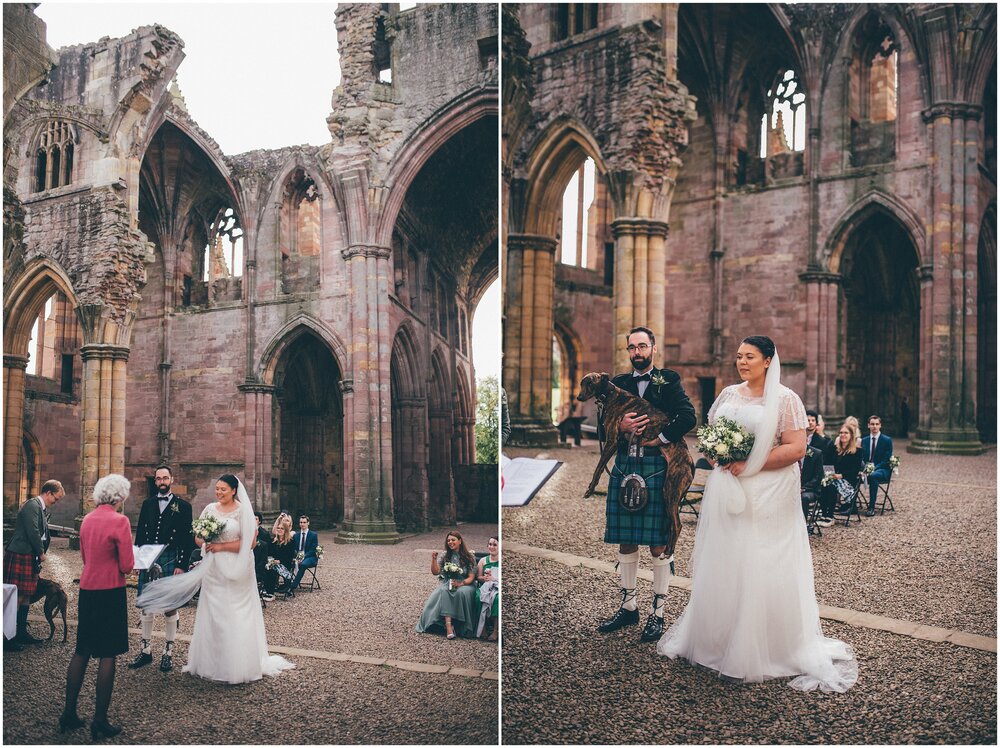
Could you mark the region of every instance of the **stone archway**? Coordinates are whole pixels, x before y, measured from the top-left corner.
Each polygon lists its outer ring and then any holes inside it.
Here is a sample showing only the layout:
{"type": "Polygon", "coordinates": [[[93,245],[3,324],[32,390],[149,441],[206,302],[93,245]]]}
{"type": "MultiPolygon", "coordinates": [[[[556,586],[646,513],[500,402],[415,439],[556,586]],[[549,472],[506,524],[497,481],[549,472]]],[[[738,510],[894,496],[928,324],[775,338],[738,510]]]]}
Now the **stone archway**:
{"type": "Polygon", "coordinates": [[[886,210],[873,210],[857,224],[846,240],[840,266],[842,281],[840,299],[842,359],[845,363],[844,396],[845,414],[857,416],[863,424],[871,413],[881,415],[885,433],[902,437],[900,411],[905,396],[911,414],[919,413],[920,331],[920,287],[918,250],[903,225],[886,210]]]}
{"type": "Polygon", "coordinates": [[[997,323],[997,307],[996,220],[996,204],[990,206],[983,220],[979,233],[978,260],[977,381],[977,424],[982,442],[996,443],[997,411],[997,350],[996,345],[997,323]]]}
{"type": "Polygon", "coordinates": [[[420,532],[430,528],[429,515],[427,405],[416,366],[419,358],[408,326],[403,326],[394,339],[390,364],[390,386],[392,429],[392,451],[394,517],[398,531],[420,532]]]}
{"type": "Polygon", "coordinates": [[[342,396],[334,383],[342,379],[341,368],[330,349],[314,334],[304,331],[284,348],[275,370],[276,393],[273,402],[275,446],[273,481],[277,488],[279,507],[293,515],[308,514],[314,528],[328,528],[344,519],[344,409],[342,396]]]}

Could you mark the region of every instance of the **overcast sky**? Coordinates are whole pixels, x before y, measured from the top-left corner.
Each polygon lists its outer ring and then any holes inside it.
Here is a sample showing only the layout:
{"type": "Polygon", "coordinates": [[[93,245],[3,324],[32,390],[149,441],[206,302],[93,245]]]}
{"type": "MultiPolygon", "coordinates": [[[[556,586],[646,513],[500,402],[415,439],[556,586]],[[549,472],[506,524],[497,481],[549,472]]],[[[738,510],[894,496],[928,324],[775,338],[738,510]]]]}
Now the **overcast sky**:
{"type": "MultiPolygon", "coordinates": [[[[139,27],[159,23],[183,38],[185,57],[178,70],[177,80],[190,114],[229,156],[257,149],[303,144],[322,145],[331,139],[325,119],[330,114],[332,94],[340,79],[335,22],[335,3],[70,3],[42,2],[34,12],[46,22],[48,44],[54,48],[98,41],[102,37],[122,37],[139,27]]],[[[483,297],[473,321],[473,354],[477,378],[500,374],[499,283],[483,297]]]]}

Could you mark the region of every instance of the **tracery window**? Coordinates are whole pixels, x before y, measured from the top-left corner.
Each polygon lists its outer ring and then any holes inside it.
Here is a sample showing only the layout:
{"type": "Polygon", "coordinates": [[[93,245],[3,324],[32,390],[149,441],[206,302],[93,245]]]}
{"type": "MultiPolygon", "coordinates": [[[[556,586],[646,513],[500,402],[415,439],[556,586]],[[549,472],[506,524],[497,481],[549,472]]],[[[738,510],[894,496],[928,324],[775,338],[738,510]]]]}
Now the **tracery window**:
{"type": "Polygon", "coordinates": [[[794,70],[788,69],[779,75],[767,93],[768,106],[761,120],[760,158],[764,158],[791,151],[803,151],[805,146],[806,132],[806,97],[794,70]]]}
{"type": "Polygon", "coordinates": [[[71,124],[53,119],[47,123],[40,134],[35,156],[35,193],[67,185],[72,182],[74,164],[75,134],[71,124]]]}
{"type": "Polygon", "coordinates": [[[211,281],[222,278],[241,277],[243,268],[243,232],[233,208],[227,207],[220,211],[208,231],[209,241],[204,250],[204,261],[202,271],[202,280],[211,281]]]}
{"type": "Polygon", "coordinates": [[[594,161],[588,157],[570,179],[564,191],[562,205],[561,228],[559,233],[560,243],[560,261],[565,264],[588,267],[594,250],[592,246],[591,226],[595,206],[596,188],[596,169],[594,161]]]}

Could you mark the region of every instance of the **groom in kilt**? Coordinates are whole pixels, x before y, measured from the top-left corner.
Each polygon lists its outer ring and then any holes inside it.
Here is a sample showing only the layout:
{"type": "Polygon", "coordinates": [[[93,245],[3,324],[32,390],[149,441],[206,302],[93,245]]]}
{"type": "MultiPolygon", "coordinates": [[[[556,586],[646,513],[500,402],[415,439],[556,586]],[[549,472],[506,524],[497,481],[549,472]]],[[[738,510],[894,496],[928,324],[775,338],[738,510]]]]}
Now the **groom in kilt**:
{"type": "Polygon", "coordinates": [[[657,641],[664,632],[663,605],[668,590],[671,558],[664,556],[672,523],[666,511],[663,493],[667,465],[659,448],[661,444],[680,441],[696,423],[695,411],[681,384],[680,375],[669,369],[658,369],[652,365],[656,350],[654,333],[646,327],[635,327],[626,336],[627,350],[634,371],[613,377],[614,385],[646,400],[672,419],[660,434],[643,434],[649,418],[632,413],[603,415],[598,429],[604,439],[604,418],[621,418],[620,437],[614,466],[611,472],[607,497],[605,542],[619,544],[619,564],[621,603],[618,611],[598,627],[599,632],[608,633],[639,622],[636,588],[640,545],[648,545],[653,561],[653,598],[648,617],[640,638],[644,642],[657,641]],[[623,492],[622,480],[631,475],[639,475],[646,488],[646,502],[636,502],[628,490],[623,492]]]}
{"type": "MultiPolygon", "coordinates": [[[[188,570],[192,551],[196,548],[192,531],[192,507],[188,502],[173,494],[170,489],[173,481],[171,469],[164,464],[155,469],[154,478],[157,494],[143,501],[136,529],[136,545],[166,545],[156,562],[160,567],[164,576],[184,573],[188,570]]],[[[140,654],[127,666],[131,669],[142,667],[152,662],[151,641],[154,616],[142,610],[140,617],[142,637],[140,654]]],[[[165,647],[160,664],[160,671],[169,672],[172,668],[172,655],[179,619],[179,611],[170,611],[165,614],[165,647]]],[[[148,571],[140,571],[137,597],[150,580],[148,571]]]]}

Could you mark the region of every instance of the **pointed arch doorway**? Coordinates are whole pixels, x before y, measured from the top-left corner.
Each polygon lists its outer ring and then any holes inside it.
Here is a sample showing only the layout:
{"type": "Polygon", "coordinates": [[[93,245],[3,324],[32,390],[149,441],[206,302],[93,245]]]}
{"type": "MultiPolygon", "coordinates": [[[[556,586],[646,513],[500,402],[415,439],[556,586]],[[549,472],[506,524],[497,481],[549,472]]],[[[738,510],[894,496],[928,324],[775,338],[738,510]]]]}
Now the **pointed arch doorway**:
{"type": "Polygon", "coordinates": [[[344,420],[343,397],[337,384],[343,377],[341,368],[327,345],[311,332],[303,332],[289,344],[282,354],[275,372],[276,395],[274,401],[274,433],[276,437],[273,480],[278,490],[279,507],[296,518],[300,514],[308,514],[313,528],[330,528],[344,518],[344,420]]]}

